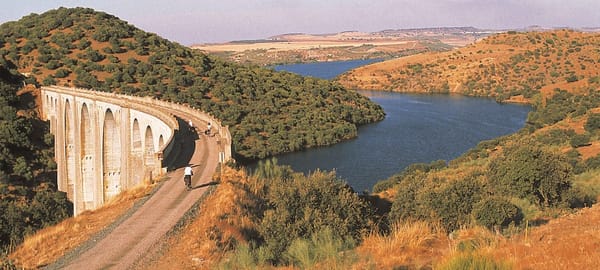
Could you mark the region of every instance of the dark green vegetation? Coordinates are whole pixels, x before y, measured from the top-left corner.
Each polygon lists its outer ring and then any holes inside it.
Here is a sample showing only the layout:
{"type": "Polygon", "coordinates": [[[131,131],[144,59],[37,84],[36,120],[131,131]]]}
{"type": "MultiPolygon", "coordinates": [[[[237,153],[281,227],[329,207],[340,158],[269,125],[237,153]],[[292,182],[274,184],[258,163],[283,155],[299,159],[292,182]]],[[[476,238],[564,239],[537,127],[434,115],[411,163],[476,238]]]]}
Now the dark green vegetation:
{"type": "Polygon", "coordinates": [[[518,226],[523,219],[533,220],[546,218],[553,213],[591,205],[596,202],[598,181],[588,184],[581,184],[577,180],[582,173],[596,175],[600,165],[598,153],[584,159],[579,151],[580,147],[586,147],[599,140],[599,114],[592,112],[600,103],[600,93],[591,86],[585,95],[576,95],[559,89],[543,104],[536,104],[528,117],[526,127],[516,134],[482,142],[477,146],[447,165],[440,160],[429,164],[413,164],[400,173],[375,185],[374,192],[380,192],[392,189],[396,190],[389,216],[391,222],[409,219],[423,219],[440,223],[449,231],[477,224],[496,229],[518,226]],[[574,130],[565,128],[567,121],[583,121],[584,130],[578,133],[574,130]],[[555,124],[562,123],[562,127],[555,124]]]}
{"type": "Polygon", "coordinates": [[[0,55],[7,59],[1,64],[16,67],[20,72],[29,74],[29,82],[45,85],[53,84],[89,88],[100,91],[109,91],[142,96],[151,96],[177,102],[186,103],[211,113],[229,126],[233,137],[234,151],[238,159],[253,159],[318,146],[332,144],[357,135],[357,125],[380,120],[385,116],[382,109],[361,95],[346,90],[337,84],[312,78],[305,78],[289,73],[280,73],[254,66],[243,66],[230,63],[211,57],[164,39],[154,34],[144,32],[111,15],[82,8],[67,9],[62,8],[39,15],[35,14],[24,17],[19,21],[6,23],[0,26],[0,55]]]}
{"type": "Polygon", "coordinates": [[[249,244],[239,248],[233,259],[227,263],[229,268],[238,269],[244,264],[257,265],[297,265],[310,268],[314,262],[330,256],[337,256],[339,252],[353,248],[359,243],[363,235],[373,229],[375,222],[373,209],[365,199],[360,197],[333,173],[315,172],[308,176],[293,172],[289,166],[279,166],[276,159],[260,161],[255,174],[256,183],[250,189],[253,200],[250,204],[253,210],[250,218],[257,224],[255,231],[248,234],[249,244]]]}
{"type": "Polygon", "coordinates": [[[47,132],[48,126],[35,118],[34,105],[30,94],[17,95],[17,91],[22,82],[20,78],[4,67],[0,66],[0,214],[0,253],[4,253],[21,242],[24,236],[44,227],[54,224],[70,215],[69,205],[65,193],[57,192],[55,187],[52,183],[56,183],[55,174],[49,173],[56,168],[53,158],[53,137],[47,132]]]}

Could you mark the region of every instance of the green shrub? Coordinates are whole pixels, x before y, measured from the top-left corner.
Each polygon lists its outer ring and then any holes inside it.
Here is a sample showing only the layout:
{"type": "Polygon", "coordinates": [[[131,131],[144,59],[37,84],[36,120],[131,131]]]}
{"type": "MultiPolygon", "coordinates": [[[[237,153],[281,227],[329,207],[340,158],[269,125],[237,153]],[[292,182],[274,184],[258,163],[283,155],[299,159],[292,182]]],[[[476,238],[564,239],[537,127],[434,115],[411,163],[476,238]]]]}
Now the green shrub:
{"type": "Polygon", "coordinates": [[[297,238],[308,238],[320,231],[329,228],[341,239],[352,239],[358,241],[364,233],[371,229],[373,213],[369,205],[364,201],[345,183],[336,178],[335,174],[317,171],[309,176],[297,175],[288,180],[274,179],[268,182],[268,191],[266,197],[267,210],[265,210],[258,231],[264,242],[261,247],[263,254],[269,255],[268,261],[278,264],[285,262],[281,256],[297,238]]]}
{"type": "Polygon", "coordinates": [[[573,74],[565,78],[566,81],[570,83],[573,82],[575,82],[579,80],[578,76],[575,74],[573,74]]]}
{"type": "Polygon", "coordinates": [[[567,207],[573,208],[577,208],[590,207],[596,203],[596,199],[600,194],[596,191],[590,188],[581,187],[579,186],[575,186],[565,194],[565,202],[567,207]]]}
{"type": "Polygon", "coordinates": [[[400,182],[401,181],[397,178],[399,177],[392,176],[391,177],[385,180],[378,181],[373,187],[373,193],[379,193],[390,189],[400,182]]]}
{"type": "Polygon", "coordinates": [[[67,69],[63,68],[59,69],[58,69],[55,74],[54,77],[59,78],[63,78],[67,77],[70,73],[71,72],[67,69]]]}
{"type": "Polygon", "coordinates": [[[439,220],[442,226],[449,232],[456,230],[463,226],[469,225],[471,218],[471,213],[475,204],[480,201],[483,193],[483,186],[474,178],[467,178],[467,179],[451,181],[438,190],[428,190],[424,192],[423,200],[416,203],[422,203],[426,205],[421,211],[427,211],[420,214],[424,216],[428,212],[433,220],[439,220]]]}
{"type": "Polygon", "coordinates": [[[492,257],[470,252],[468,253],[460,253],[454,256],[448,261],[442,264],[435,267],[435,269],[444,270],[479,270],[483,269],[488,270],[508,270],[513,268],[510,263],[503,261],[498,261],[492,257]]]}
{"type": "Polygon", "coordinates": [[[313,269],[317,263],[325,261],[335,261],[337,266],[340,266],[349,253],[342,255],[342,252],[350,249],[355,246],[355,241],[351,239],[342,239],[334,232],[329,228],[327,227],[315,233],[308,239],[299,238],[293,241],[286,252],[286,257],[289,262],[295,266],[298,266],[302,269],[313,269]]]}
{"type": "Polygon", "coordinates": [[[543,144],[548,145],[559,145],[565,143],[576,134],[574,130],[570,129],[567,130],[558,128],[559,129],[551,129],[547,131],[543,132],[536,136],[537,141],[538,141],[543,144]]]}
{"type": "Polygon", "coordinates": [[[401,172],[392,176],[386,180],[380,181],[374,185],[373,190],[374,193],[378,193],[387,190],[391,188],[400,182],[403,178],[419,172],[428,172],[432,170],[438,170],[447,167],[447,162],[444,160],[435,160],[428,164],[426,163],[414,163],[409,165],[401,172]]]}
{"type": "Polygon", "coordinates": [[[52,75],[49,75],[41,82],[45,85],[55,85],[56,83],[56,81],[52,75]]]}
{"type": "Polygon", "coordinates": [[[418,215],[422,212],[420,209],[423,205],[419,202],[417,197],[421,188],[426,184],[426,174],[420,171],[409,175],[403,179],[398,186],[396,195],[389,214],[390,223],[406,219],[415,218],[426,218],[418,215]]]}
{"type": "Polygon", "coordinates": [[[496,197],[492,197],[483,200],[476,204],[473,209],[473,217],[477,223],[490,229],[500,229],[506,227],[512,222],[518,225],[523,218],[523,215],[520,209],[509,201],[505,199],[496,197]]]}
{"type": "Polygon", "coordinates": [[[584,127],[587,132],[593,133],[597,131],[600,127],[600,114],[597,113],[589,115],[588,119],[586,122],[584,127]]]}
{"type": "Polygon", "coordinates": [[[502,155],[494,159],[490,163],[488,173],[488,177],[493,189],[507,195],[522,198],[526,198],[539,205],[545,207],[558,205],[562,199],[562,194],[570,189],[571,183],[572,168],[567,159],[562,155],[545,150],[536,146],[528,145],[518,145],[507,149],[502,155]]]}
{"type": "Polygon", "coordinates": [[[588,134],[577,134],[573,136],[570,141],[570,145],[574,148],[583,147],[581,146],[586,146],[590,145],[590,135],[588,134]]]}
{"type": "Polygon", "coordinates": [[[484,190],[482,185],[475,176],[470,176],[464,179],[450,181],[442,179],[429,180],[424,172],[419,172],[405,177],[398,186],[396,196],[391,208],[389,215],[389,219],[390,223],[404,220],[416,219],[427,220],[440,223],[447,231],[452,231],[469,224],[471,220],[471,213],[474,204],[480,201],[482,194],[484,190]]]}
{"type": "Polygon", "coordinates": [[[600,168],[600,155],[598,156],[594,156],[596,157],[589,158],[584,162],[585,166],[585,168],[589,170],[590,169],[595,169],[600,168]]]}

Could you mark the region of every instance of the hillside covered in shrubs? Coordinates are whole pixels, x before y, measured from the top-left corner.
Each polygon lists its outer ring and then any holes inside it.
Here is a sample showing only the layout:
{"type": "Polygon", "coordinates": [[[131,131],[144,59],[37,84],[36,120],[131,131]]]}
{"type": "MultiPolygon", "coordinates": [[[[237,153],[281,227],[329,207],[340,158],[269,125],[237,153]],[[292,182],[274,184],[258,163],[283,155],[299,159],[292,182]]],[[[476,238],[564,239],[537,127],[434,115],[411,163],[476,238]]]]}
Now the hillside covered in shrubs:
{"type": "Polygon", "coordinates": [[[67,200],[66,194],[56,190],[56,173],[51,173],[57,168],[54,162],[53,137],[48,132],[48,126],[44,124],[38,119],[31,94],[23,90],[18,95],[17,91],[22,85],[21,80],[16,71],[0,67],[0,214],[0,254],[4,254],[8,249],[13,248],[20,243],[23,237],[47,226],[53,225],[70,215],[71,204],[67,200]]]}
{"type": "Polygon", "coordinates": [[[244,66],[231,63],[209,56],[143,31],[112,15],[84,8],[61,8],[40,14],[31,14],[15,22],[9,22],[0,26],[0,65],[14,68],[28,76],[27,82],[39,85],[59,85],[89,88],[94,90],[153,97],[188,104],[211,113],[229,126],[233,136],[234,152],[238,159],[254,159],[316,146],[328,145],[357,136],[357,125],[380,120],[385,116],[382,109],[367,98],[328,81],[269,70],[255,66],[244,66]]]}

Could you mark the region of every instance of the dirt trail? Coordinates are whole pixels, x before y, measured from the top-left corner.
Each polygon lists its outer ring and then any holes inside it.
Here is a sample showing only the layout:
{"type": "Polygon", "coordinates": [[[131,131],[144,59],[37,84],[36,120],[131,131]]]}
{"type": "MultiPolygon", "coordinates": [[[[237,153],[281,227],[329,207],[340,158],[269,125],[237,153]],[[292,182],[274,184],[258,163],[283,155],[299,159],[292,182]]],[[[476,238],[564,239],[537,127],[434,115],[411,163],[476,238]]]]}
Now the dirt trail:
{"type": "MultiPolygon", "coordinates": [[[[184,153],[179,155],[192,158],[188,161],[178,163],[191,163],[194,173],[192,180],[193,191],[186,191],[183,182],[183,168],[179,168],[167,174],[168,179],[156,193],[149,199],[134,213],[130,217],[120,224],[109,234],[98,242],[92,247],[75,258],[61,265],[54,265],[49,268],[64,269],[125,269],[130,267],[143,257],[151,247],[167,233],[202,195],[206,189],[205,184],[210,183],[218,164],[218,145],[217,136],[213,137],[198,134],[199,136],[184,130],[185,135],[181,137],[181,148],[184,153]]],[[[165,111],[173,114],[186,122],[191,118],[197,128],[204,128],[206,123],[195,117],[167,108],[160,108],[165,111]]]]}

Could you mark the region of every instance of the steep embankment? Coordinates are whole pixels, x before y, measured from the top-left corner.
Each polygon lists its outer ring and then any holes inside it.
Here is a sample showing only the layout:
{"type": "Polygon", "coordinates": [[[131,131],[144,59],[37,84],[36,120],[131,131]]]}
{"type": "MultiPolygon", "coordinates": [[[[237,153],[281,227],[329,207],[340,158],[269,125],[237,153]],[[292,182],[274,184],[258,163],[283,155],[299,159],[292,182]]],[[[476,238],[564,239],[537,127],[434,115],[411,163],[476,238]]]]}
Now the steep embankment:
{"type": "Polygon", "coordinates": [[[383,119],[384,114],[381,108],[366,98],[337,84],[312,78],[304,78],[293,74],[276,72],[255,66],[243,66],[223,61],[143,31],[112,15],[83,8],[61,8],[38,15],[33,13],[17,21],[3,24],[0,28],[0,65],[14,67],[29,77],[27,81],[34,84],[76,86],[95,90],[156,97],[172,101],[186,103],[211,113],[229,126],[233,137],[234,151],[238,158],[262,158],[274,154],[299,150],[310,147],[332,144],[358,135],[355,126],[383,119]]]}

